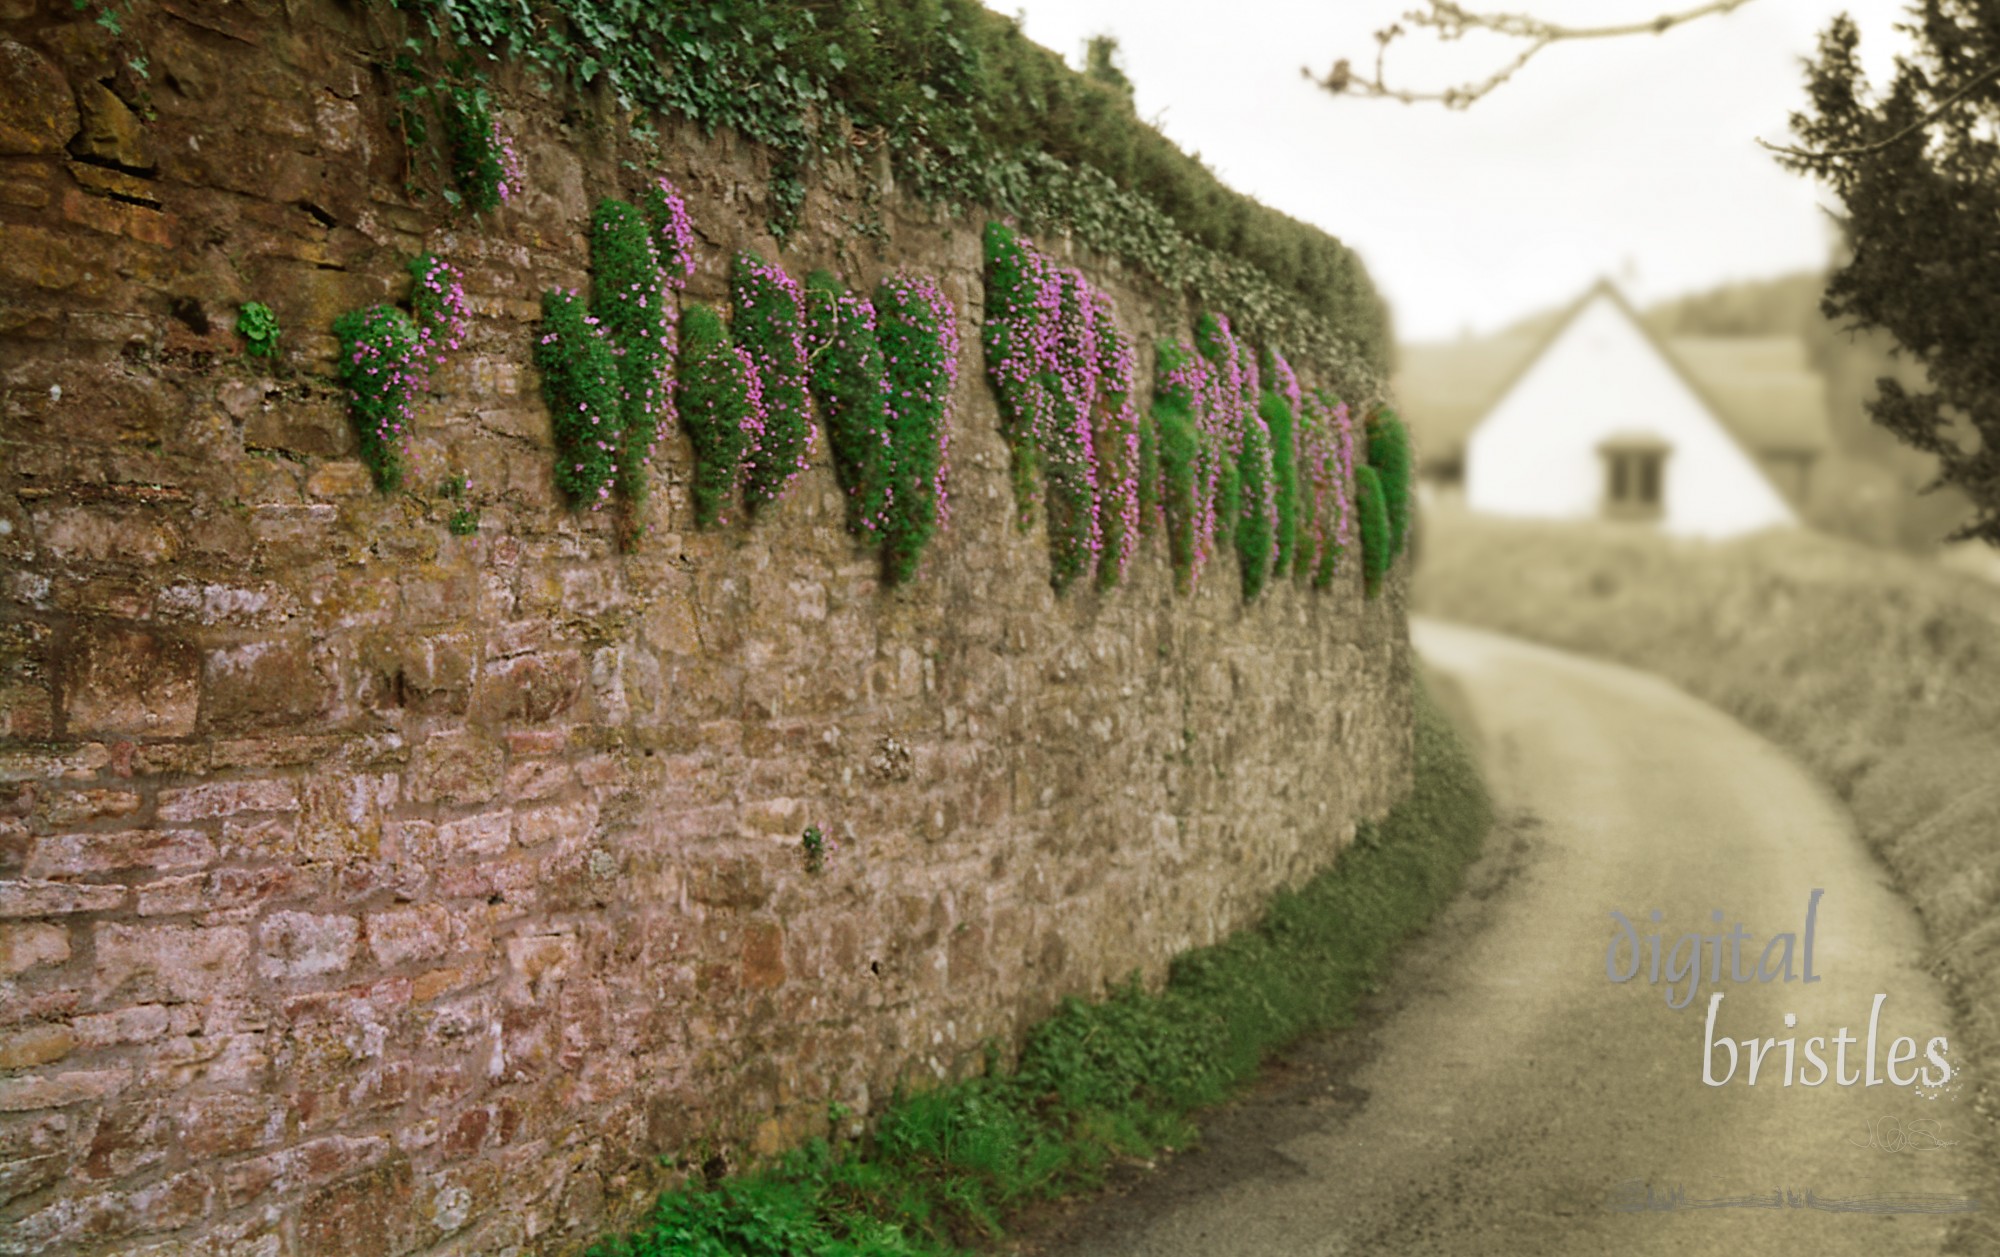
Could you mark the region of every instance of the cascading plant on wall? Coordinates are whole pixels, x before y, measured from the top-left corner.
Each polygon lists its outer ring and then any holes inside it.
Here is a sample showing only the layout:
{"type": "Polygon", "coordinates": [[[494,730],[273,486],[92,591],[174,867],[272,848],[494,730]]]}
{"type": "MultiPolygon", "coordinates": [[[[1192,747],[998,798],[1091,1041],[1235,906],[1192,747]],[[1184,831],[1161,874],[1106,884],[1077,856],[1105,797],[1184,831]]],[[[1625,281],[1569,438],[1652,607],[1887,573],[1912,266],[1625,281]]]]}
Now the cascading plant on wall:
{"type": "Polygon", "coordinates": [[[800,286],[783,269],[750,254],[738,254],[731,267],[730,286],[733,309],[731,335],[735,344],[749,356],[757,375],[764,416],[758,439],[750,453],[743,485],[746,508],[753,514],[782,498],[799,475],[807,468],[814,438],[808,410],[804,303],[800,286]]]}
{"type": "Polygon", "coordinates": [[[1201,408],[1210,387],[1206,361],[1189,346],[1162,342],[1156,350],[1156,377],[1152,421],[1157,433],[1162,516],[1176,587],[1183,594],[1192,593],[1205,563],[1213,530],[1214,474],[1219,462],[1206,452],[1201,408]]]}
{"type": "Polygon", "coordinates": [[[603,323],[576,291],[557,289],[543,293],[543,316],[535,348],[535,362],[541,373],[544,398],[550,409],[556,452],[556,483],[572,506],[596,510],[608,503],[617,481],[624,440],[624,395],[617,351],[603,323]]]}
{"type": "Polygon", "coordinates": [[[890,430],[887,373],[878,336],[876,307],[867,298],[851,293],[832,273],[822,270],[808,277],[805,288],[808,317],[809,384],[827,429],[835,474],[844,496],[846,527],[850,533],[867,541],[879,540],[890,495],[890,430]]]}
{"type": "MultiPolygon", "coordinates": [[[[620,390],[618,419],[612,474],[617,491],[629,501],[643,503],[648,491],[650,465],[661,427],[672,422],[672,355],[676,314],[650,223],[638,207],[610,198],[600,201],[593,216],[590,241],[593,281],[591,310],[614,348],[620,390]]],[[[558,449],[559,460],[569,452],[558,449]]]]}
{"type": "Polygon", "coordinates": [[[1052,565],[1052,583],[1059,592],[1093,569],[1103,543],[1097,512],[1098,471],[1092,421],[1099,364],[1096,341],[1095,295],[1080,273],[1071,267],[1056,271],[1057,303],[1054,333],[1052,421],[1040,440],[1047,498],[1046,510],[1052,565]]]}
{"type": "Polygon", "coordinates": [[[697,527],[709,528],[726,523],[737,500],[747,462],[762,433],[764,424],[760,381],[751,355],[731,343],[721,316],[711,307],[696,304],[684,313],[681,331],[681,356],[677,378],[679,416],[694,445],[696,462],[692,492],[697,527]]]}
{"type": "Polygon", "coordinates": [[[1140,416],[1133,398],[1137,360],[1135,349],[1118,325],[1109,299],[1096,303],[1094,332],[1097,347],[1099,388],[1093,427],[1100,481],[1099,518],[1104,540],[1098,568],[1099,588],[1111,589],[1123,579],[1138,545],[1142,516],[1142,487],[1148,480],[1147,460],[1142,449],[1140,416]]]}
{"type": "Polygon", "coordinates": [[[998,400],[1003,432],[1010,450],[1010,474],[1019,528],[1029,529],[1038,500],[1040,444],[1045,430],[1054,424],[1054,330],[1060,295],[1049,264],[1009,226],[991,221],[985,229],[985,317],[983,339],[988,377],[998,400]]]}
{"type": "Polygon", "coordinates": [[[959,348],[956,311],[934,278],[901,273],[883,281],[873,302],[879,316],[878,338],[885,372],[887,417],[889,425],[888,496],[883,525],[885,573],[890,583],[903,583],[914,575],[930,538],[949,521],[949,448],[952,396],[957,377],[959,348]]]}
{"type": "Polygon", "coordinates": [[[470,319],[460,271],[428,251],[407,264],[413,282],[408,310],[386,303],[336,317],[330,329],[340,345],[336,374],[348,394],[350,415],[359,435],[362,461],[369,467],[377,489],[386,492],[398,489],[410,467],[416,395],[444,361],[447,353],[459,349],[470,319]]]}
{"type": "Polygon", "coordinates": [[[1411,522],[1412,456],[1407,429],[1394,411],[1386,407],[1377,407],[1370,415],[1366,424],[1367,463],[1377,471],[1389,528],[1388,543],[1391,560],[1403,551],[1411,522]]]}

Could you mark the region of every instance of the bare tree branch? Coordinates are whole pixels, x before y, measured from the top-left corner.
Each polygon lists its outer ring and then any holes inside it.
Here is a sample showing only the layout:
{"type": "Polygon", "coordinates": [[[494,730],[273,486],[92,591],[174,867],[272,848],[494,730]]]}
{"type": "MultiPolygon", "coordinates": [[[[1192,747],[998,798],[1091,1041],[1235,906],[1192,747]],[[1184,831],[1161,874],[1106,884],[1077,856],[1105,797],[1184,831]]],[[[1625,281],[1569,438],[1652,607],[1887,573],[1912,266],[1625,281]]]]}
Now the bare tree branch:
{"type": "Polygon", "coordinates": [[[1760,138],[1755,141],[1772,153],[1807,161],[1822,161],[1837,158],[1861,156],[1883,151],[1922,131],[1979,87],[2000,78],[2000,62],[1970,79],[1915,121],[1883,139],[1869,144],[1849,148],[1815,151],[1773,144],[1760,138]]]}
{"type": "Polygon", "coordinates": [[[1410,28],[1434,31],[1439,41],[1453,41],[1473,32],[1486,32],[1526,43],[1521,52],[1486,78],[1436,91],[1421,91],[1389,86],[1383,67],[1390,44],[1409,33],[1401,22],[1375,33],[1377,45],[1373,78],[1357,76],[1348,59],[1338,60],[1324,77],[1302,66],[1301,74],[1332,94],[1399,100],[1405,103],[1433,102],[1461,110],[1501,86],[1540,52],[1555,43],[1663,33],[1688,22],[1729,13],[1751,0],[1714,0],[1683,11],[1662,14],[1641,22],[1595,27],[1566,26],[1526,14],[1472,12],[1453,0],[1427,0],[1428,9],[1408,11],[1403,18],[1410,28]]]}

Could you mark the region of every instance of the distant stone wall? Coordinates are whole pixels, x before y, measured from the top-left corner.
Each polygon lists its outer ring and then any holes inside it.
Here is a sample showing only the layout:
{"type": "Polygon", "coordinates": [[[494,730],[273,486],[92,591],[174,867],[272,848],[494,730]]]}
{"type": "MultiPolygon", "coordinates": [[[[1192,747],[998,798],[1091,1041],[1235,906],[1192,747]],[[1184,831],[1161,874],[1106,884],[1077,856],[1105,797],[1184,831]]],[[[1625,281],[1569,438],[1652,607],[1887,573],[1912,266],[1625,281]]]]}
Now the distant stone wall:
{"type": "MultiPolygon", "coordinates": [[[[1274,889],[1300,881],[1408,788],[1409,664],[1400,586],[1365,604],[1352,566],[1324,595],[1284,585],[1245,609],[1224,561],[1191,599],[1174,597],[1155,541],[1118,592],[1051,594],[1046,537],[1014,528],[1003,441],[979,356],[980,216],[953,220],[837,180],[816,190],[784,254],[765,236],[761,153],[670,131],[658,158],[581,105],[499,85],[528,170],[528,192],[484,222],[409,202],[390,89],[364,58],[372,7],[253,0],[135,4],[119,38],[63,0],[0,0],[0,1253],[405,1254],[569,1251],[636,1217],[673,1173],[659,1162],[771,1153],[825,1127],[830,1099],[869,1115],[899,1086],[976,1070],[983,1039],[1008,1045],[1063,994],[1089,992],[1247,923],[1274,889]],[[571,513],[554,494],[548,419],[528,360],[542,289],[586,286],[584,226],[595,198],[637,190],[637,167],[683,187],[705,252],[688,297],[719,301],[733,249],[839,270],[860,286],[901,265],[937,275],[962,317],[952,519],[913,585],[892,592],[843,530],[834,476],[820,464],[752,528],[692,530],[685,438],[670,441],[641,536],[622,543],[612,515],[571,513]],[[334,316],[402,293],[402,260],[428,246],[464,268],[477,317],[471,339],[422,406],[411,494],[375,493],[329,371],[334,316]],[[231,327],[243,300],[266,301],[283,321],[284,367],[246,364],[231,327]],[[431,485],[469,472],[479,533],[451,536],[431,485]],[[838,840],[831,869],[807,873],[798,842],[809,823],[838,840]],[[883,243],[854,230],[877,206],[883,243]]],[[[1140,344],[1187,330],[1188,309],[1083,258],[1140,344]]]]}

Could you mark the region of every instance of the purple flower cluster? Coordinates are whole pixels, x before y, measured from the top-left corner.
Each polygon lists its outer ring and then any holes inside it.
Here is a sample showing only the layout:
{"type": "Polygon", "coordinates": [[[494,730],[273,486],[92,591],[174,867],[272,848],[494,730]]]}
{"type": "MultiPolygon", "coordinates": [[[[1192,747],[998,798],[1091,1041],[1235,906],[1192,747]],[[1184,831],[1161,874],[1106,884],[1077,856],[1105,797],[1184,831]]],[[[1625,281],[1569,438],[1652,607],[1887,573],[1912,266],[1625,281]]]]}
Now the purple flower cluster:
{"type": "Polygon", "coordinates": [[[410,441],[414,428],[414,399],[426,373],[419,367],[417,327],[407,313],[393,306],[380,305],[336,318],[332,330],[341,345],[338,374],[349,395],[349,409],[360,436],[362,459],[370,467],[379,490],[394,490],[415,467],[410,441]]]}
{"type": "MultiPolygon", "coordinates": [[[[904,476],[891,479],[891,501],[899,483],[906,494],[914,490],[929,494],[929,522],[942,529],[949,521],[949,452],[951,403],[957,380],[960,346],[955,309],[932,276],[900,273],[882,282],[878,291],[879,307],[910,327],[905,334],[890,334],[882,341],[886,373],[889,435],[908,433],[913,437],[897,451],[897,466],[917,473],[913,483],[903,484],[904,476]]],[[[874,308],[869,308],[869,322],[873,326],[874,308]]]]}
{"type": "Polygon", "coordinates": [[[801,285],[780,267],[748,253],[738,255],[730,277],[734,310],[731,329],[732,339],[754,362],[762,420],[760,433],[746,463],[744,487],[746,506],[753,512],[782,498],[799,475],[809,467],[817,435],[809,416],[804,302],[801,285]]]}
{"type": "Polygon", "coordinates": [[[1055,266],[1012,230],[995,223],[987,231],[988,310],[986,340],[989,376],[999,397],[1010,442],[1015,445],[1016,502],[1025,513],[1038,498],[1032,478],[1036,462],[1041,466],[1052,561],[1052,581],[1059,591],[1094,570],[1105,587],[1122,578],[1138,541],[1138,412],[1131,398],[1137,356],[1117,325],[1113,300],[1075,269],[1055,266]]]}
{"type": "Polygon", "coordinates": [[[464,291],[462,274],[456,267],[427,251],[413,259],[409,267],[413,282],[410,304],[418,336],[414,354],[427,375],[433,374],[448,353],[459,350],[469,321],[469,308],[464,291]]]}
{"type": "Polygon", "coordinates": [[[694,235],[684,199],[670,181],[661,176],[643,197],[642,206],[655,231],[655,245],[669,287],[676,290],[682,289],[695,270],[694,235]]]}
{"type": "Polygon", "coordinates": [[[495,182],[494,189],[503,204],[514,195],[525,190],[525,173],[523,164],[512,142],[495,117],[491,123],[489,142],[499,168],[499,177],[495,182]]]}
{"type": "Polygon", "coordinates": [[[1094,439],[1100,474],[1099,516],[1107,547],[1099,562],[1099,585],[1108,588],[1122,580],[1137,549],[1140,523],[1140,438],[1138,408],[1133,399],[1138,358],[1131,342],[1116,324],[1113,302],[1097,293],[1092,312],[1098,351],[1099,399],[1094,418],[1094,439]]]}
{"type": "Polygon", "coordinates": [[[1301,490],[1309,495],[1298,541],[1298,570],[1311,572],[1314,587],[1326,587],[1340,559],[1350,545],[1354,523],[1354,475],[1355,443],[1353,422],[1347,404],[1331,399],[1323,390],[1315,389],[1304,395],[1299,433],[1301,490]]]}
{"type": "Polygon", "coordinates": [[[1217,523],[1217,505],[1223,461],[1220,453],[1221,437],[1217,434],[1218,422],[1213,416],[1223,391],[1215,385],[1215,372],[1206,358],[1185,342],[1178,345],[1161,377],[1161,391],[1179,394],[1194,417],[1198,441],[1192,490],[1194,514],[1187,580],[1189,592],[1196,586],[1202,569],[1211,555],[1217,523]]]}

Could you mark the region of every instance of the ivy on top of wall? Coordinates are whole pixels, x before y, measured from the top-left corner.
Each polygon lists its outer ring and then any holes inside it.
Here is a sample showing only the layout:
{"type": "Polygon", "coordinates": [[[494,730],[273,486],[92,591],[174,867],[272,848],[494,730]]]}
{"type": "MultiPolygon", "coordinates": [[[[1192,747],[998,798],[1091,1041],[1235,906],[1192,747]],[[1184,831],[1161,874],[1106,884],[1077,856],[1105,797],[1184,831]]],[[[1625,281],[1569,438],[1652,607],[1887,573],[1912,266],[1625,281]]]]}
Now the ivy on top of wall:
{"type": "Polygon", "coordinates": [[[794,226],[814,167],[840,162],[864,169],[874,142],[885,146],[899,186],[954,209],[979,203],[1036,228],[1066,232],[1212,307],[1231,309],[1257,339],[1290,345],[1367,387],[1386,375],[1388,317],[1359,260],[1335,238],[1227,189],[1209,169],[1138,118],[1126,88],[1075,71],[975,0],[884,0],[835,6],[810,0],[544,0],[385,0],[417,15],[453,62],[462,50],[523,59],[580,88],[600,80],[624,106],[689,120],[710,131],[725,126],[772,149],[771,227],[781,238],[794,226]]]}

